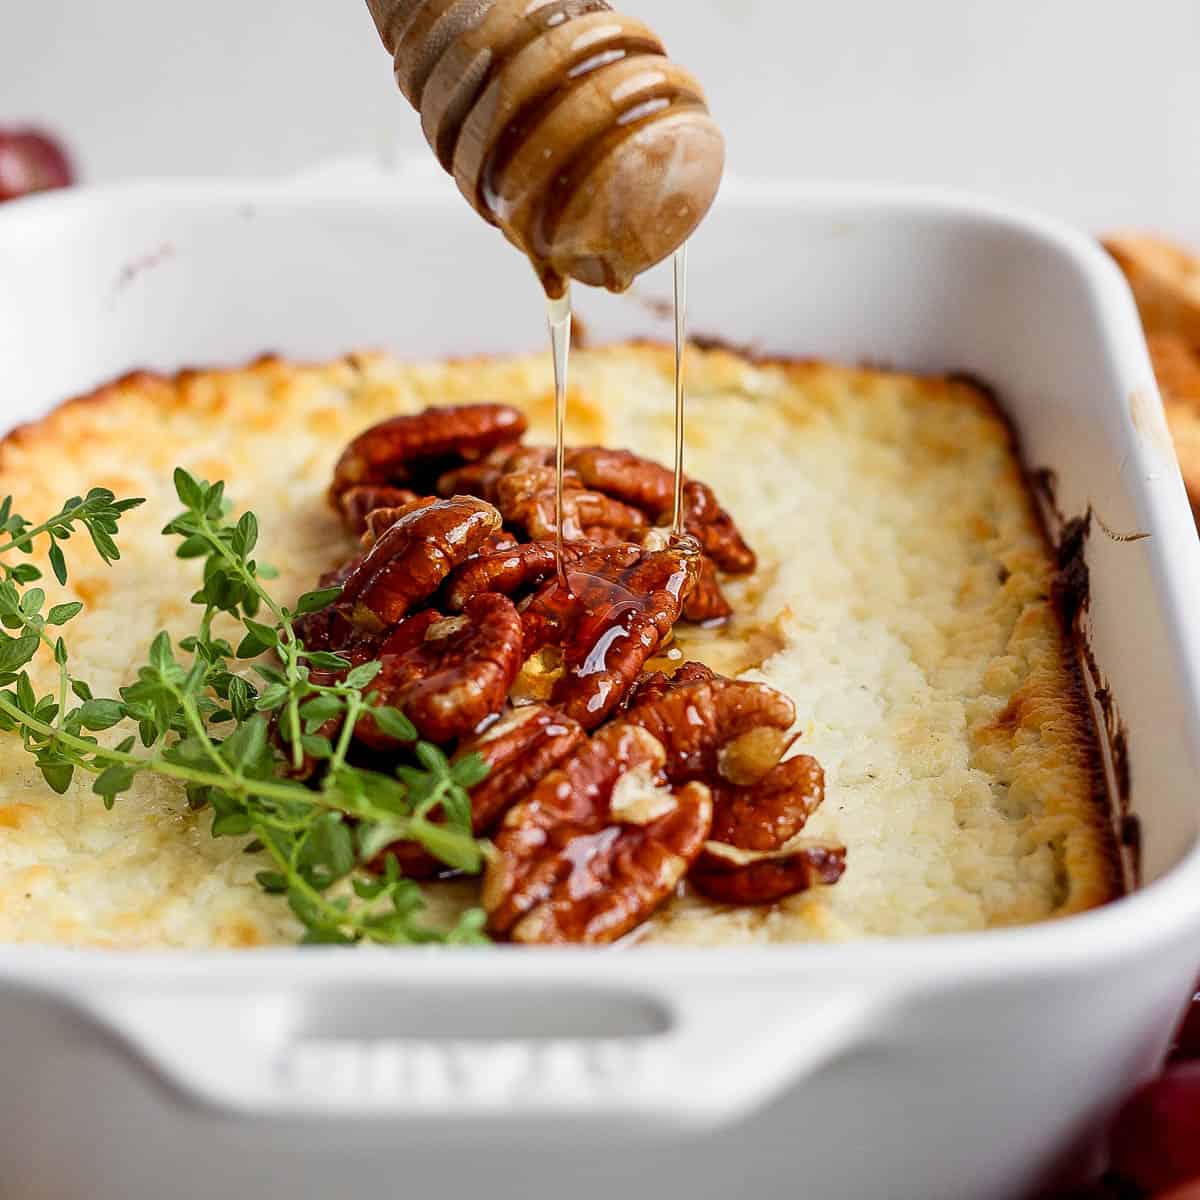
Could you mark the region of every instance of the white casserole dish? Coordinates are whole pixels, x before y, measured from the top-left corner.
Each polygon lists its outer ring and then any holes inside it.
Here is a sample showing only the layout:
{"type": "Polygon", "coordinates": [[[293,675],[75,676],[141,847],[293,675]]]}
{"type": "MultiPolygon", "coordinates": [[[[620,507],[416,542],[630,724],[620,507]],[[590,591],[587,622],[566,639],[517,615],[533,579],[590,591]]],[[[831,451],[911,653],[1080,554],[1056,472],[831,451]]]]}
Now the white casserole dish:
{"type": "MultiPolygon", "coordinates": [[[[1085,1150],[1116,1100],[1157,1064],[1200,957],[1200,853],[1196,852],[1200,709],[1200,629],[1187,618],[1200,588],[1200,553],[1132,303],[1115,267],[1082,235],[984,203],[908,192],[731,183],[693,245],[692,328],[781,352],[974,373],[994,386],[1019,432],[1029,466],[1054,470],[1058,506],[1069,516],[1092,507],[1117,540],[1095,525],[1086,551],[1092,579],[1091,643],[1127,728],[1134,812],[1142,821],[1144,887],[1116,905],[1057,923],[980,935],[748,950],[350,952],[318,949],[160,956],[0,947],[1,1194],[24,1200],[363,1196],[403,1191],[591,1198],[632,1195],[963,1198],[1024,1196],[1085,1150]]],[[[0,415],[6,427],[130,368],[233,363],[269,350],[310,360],[375,345],[414,357],[526,349],[540,344],[542,312],[529,268],[436,179],[350,181],[333,177],[284,186],[157,184],[48,195],[0,211],[0,415]]],[[[592,339],[667,331],[646,300],[670,294],[666,273],[624,298],[579,293],[576,300],[592,339]]]]}

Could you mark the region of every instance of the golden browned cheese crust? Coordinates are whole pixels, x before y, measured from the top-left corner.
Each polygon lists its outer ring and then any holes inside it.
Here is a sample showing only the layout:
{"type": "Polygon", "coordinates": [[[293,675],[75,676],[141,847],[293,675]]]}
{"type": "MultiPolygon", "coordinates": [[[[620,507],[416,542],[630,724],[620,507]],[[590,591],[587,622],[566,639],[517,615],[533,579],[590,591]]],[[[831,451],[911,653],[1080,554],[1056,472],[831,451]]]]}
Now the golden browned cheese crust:
{"type": "MultiPolygon", "coordinates": [[[[984,394],[964,382],[813,364],[755,362],[723,350],[706,350],[689,359],[689,470],[712,485],[760,554],[758,574],[727,584],[738,615],[723,631],[678,627],[679,647],[717,669],[770,683],[796,700],[801,749],[825,765],[828,798],[804,835],[846,843],[848,867],[842,882],[765,908],[725,909],[684,890],[640,934],[646,940],[701,944],[848,938],[977,929],[1040,920],[1090,908],[1119,894],[1120,878],[1087,704],[1051,595],[1053,565],[1006,425],[984,394]]],[[[210,479],[225,478],[230,495],[261,517],[261,553],[279,569],[278,593],[294,596],[349,548],[324,496],[337,453],[352,436],[376,420],[433,404],[488,400],[517,404],[531,417],[531,440],[549,438],[553,407],[550,366],[545,356],[415,365],[373,355],[306,368],[268,360],[237,371],[130,376],[11,435],[0,448],[0,484],[33,519],[92,484],[149,499],[122,524],[123,560],[107,569],[75,542],[69,593],[89,606],[71,629],[75,669],[105,695],[129,680],[157,628],[188,632],[195,562],[179,562],[158,531],[176,508],[170,477],[176,463],[210,479]]],[[[144,778],[107,814],[84,780],[60,798],[47,791],[27,757],[11,748],[0,762],[0,940],[134,947],[255,945],[293,941],[298,931],[283,902],[260,892],[252,877],[263,865],[233,840],[209,838],[207,815],[189,813],[174,787],[144,778]]],[[[569,439],[630,448],[670,461],[672,352],[660,347],[628,346],[578,352],[573,361],[569,439]]],[[[444,886],[431,900],[436,915],[475,900],[475,883],[444,886]]]]}

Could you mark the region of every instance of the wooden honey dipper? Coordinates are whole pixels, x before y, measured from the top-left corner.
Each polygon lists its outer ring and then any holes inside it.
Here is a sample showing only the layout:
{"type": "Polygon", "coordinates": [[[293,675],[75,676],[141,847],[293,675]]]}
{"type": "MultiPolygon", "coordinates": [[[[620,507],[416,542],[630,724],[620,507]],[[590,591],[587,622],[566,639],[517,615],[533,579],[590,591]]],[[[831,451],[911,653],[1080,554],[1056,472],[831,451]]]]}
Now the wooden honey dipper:
{"type": "Polygon", "coordinates": [[[386,49],[393,55],[399,88],[419,112],[427,141],[469,202],[531,259],[549,295],[561,296],[568,278],[620,292],[637,276],[678,249],[701,221],[715,197],[724,165],[724,143],[697,80],[668,58],[658,37],[640,22],[613,12],[605,0],[366,0],[386,49]]]}

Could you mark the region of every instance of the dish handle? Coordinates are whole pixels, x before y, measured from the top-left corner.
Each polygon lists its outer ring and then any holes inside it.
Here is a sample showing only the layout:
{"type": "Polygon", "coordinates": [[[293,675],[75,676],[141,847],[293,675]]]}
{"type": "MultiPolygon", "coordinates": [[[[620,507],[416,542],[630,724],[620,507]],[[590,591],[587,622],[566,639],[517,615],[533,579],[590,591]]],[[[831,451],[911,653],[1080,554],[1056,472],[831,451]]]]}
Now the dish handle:
{"type": "Polygon", "coordinates": [[[246,996],[211,992],[95,996],[81,1004],[89,1018],[117,1037],[176,1092],[211,1109],[260,1117],[405,1118],[406,1122],[461,1120],[502,1128],[534,1117],[544,1124],[581,1122],[632,1135],[695,1131],[735,1122],[877,1033],[881,997],[818,987],[811,978],[756,980],[709,974],[680,988],[483,986],[430,987],[416,982],[246,996]]]}

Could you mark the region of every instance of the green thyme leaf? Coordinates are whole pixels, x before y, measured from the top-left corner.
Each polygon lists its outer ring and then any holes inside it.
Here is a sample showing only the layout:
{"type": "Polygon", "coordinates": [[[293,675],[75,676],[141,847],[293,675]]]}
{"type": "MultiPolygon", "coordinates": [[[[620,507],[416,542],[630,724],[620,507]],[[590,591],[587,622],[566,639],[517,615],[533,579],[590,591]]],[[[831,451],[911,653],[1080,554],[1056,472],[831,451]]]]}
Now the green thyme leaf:
{"type": "Polygon", "coordinates": [[[481,908],[472,908],[463,912],[454,928],[447,932],[444,941],[450,945],[476,945],[487,944],[489,940],[485,932],[486,914],[481,908]]]}
{"type": "Polygon", "coordinates": [[[174,472],[173,479],[175,490],[180,501],[191,511],[204,506],[204,490],[200,484],[191,474],[181,467],[177,467],[174,472]]]}
{"type": "Polygon", "coordinates": [[[323,760],[331,758],[333,753],[333,748],[329,739],[319,735],[302,734],[300,741],[304,753],[313,758],[323,760]]]}
{"type": "Polygon", "coordinates": [[[115,700],[97,699],[88,699],[77,711],[79,722],[82,727],[94,731],[102,731],[117,725],[126,715],[125,705],[115,700]]]}
{"type": "Polygon", "coordinates": [[[451,830],[447,827],[417,817],[411,822],[409,831],[411,836],[433,855],[448,866],[471,873],[476,873],[482,868],[482,855],[478,842],[472,837],[451,830]]]}
{"type": "Polygon", "coordinates": [[[215,816],[211,828],[212,837],[234,837],[243,836],[249,833],[253,827],[251,819],[247,813],[235,811],[215,816]]]}
{"type": "Polygon", "coordinates": [[[60,585],[66,585],[68,576],[64,553],[56,541],[51,543],[48,553],[48,557],[54,576],[60,585]]]}
{"type": "Polygon", "coordinates": [[[345,708],[345,701],[339,696],[326,693],[317,695],[303,704],[299,710],[301,716],[312,728],[307,731],[311,732],[330,719],[342,713],[345,708]]]}
{"type": "Polygon", "coordinates": [[[30,661],[36,652],[40,643],[39,637],[35,634],[16,638],[0,637],[0,672],[10,672],[16,670],[30,661]]]}
{"type": "Polygon", "coordinates": [[[252,512],[246,512],[238,521],[231,541],[234,551],[242,557],[248,556],[257,543],[259,534],[257,519],[252,512]]]}
{"type": "Polygon", "coordinates": [[[333,670],[340,670],[351,666],[350,661],[334,653],[322,651],[304,654],[307,662],[313,666],[333,670]]]}
{"type": "Polygon", "coordinates": [[[460,787],[468,789],[475,786],[486,778],[489,772],[489,766],[478,753],[470,753],[454,761],[451,767],[451,772],[455,781],[460,787]]]}
{"type": "Polygon", "coordinates": [[[302,594],[296,603],[295,610],[296,615],[304,615],[320,611],[336,600],[341,594],[341,586],[336,586],[312,591],[302,594]]]}
{"type": "Polygon", "coordinates": [[[415,749],[416,755],[421,764],[426,770],[439,775],[447,773],[449,769],[449,763],[443,751],[434,744],[427,742],[419,742],[415,749]]]}
{"type": "Polygon", "coordinates": [[[362,689],[376,678],[382,669],[383,665],[381,661],[370,661],[355,667],[347,674],[344,683],[346,687],[354,689],[362,689]]]}
{"type": "Polygon", "coordinates": [[[20,612],[26,617],[39,614],[45,600],[45,593],[42,588],[31,588],[22,595],[19,605],[20,612]]]}
{"type": "Polygon", "coordinates": [[[114,764],[105,768],[95,779],[92,786],[93,792],[102,797],[107,808],[111,808],[117,796],[130,788],[134,782],[135,772],[128,766],[121,764],[114,764]]]}
{"type": "Polygon", "coordinates": [[[417,730],[408,717],[399,710],[388,706],[371,707],[370,714],[375,723],[384,734],[402,742],[414,742],[417,738],[417,730]]]}
{"type": "Polygon", "coordinates": [[[250,630],[238,645],[236,652],[236,656],[241,659],[254,658],[264,653],[276,644],[277,639],[266,640],[258,631],[250,630]]]}
{"type": "Polygon", "coordinates": [[[286,685],[281,683],[272,683],[259,696],[253,705],[258,711],[265,712],[273,711],[281,706],[288,698],[290,691],[286,685]]]}
{"type": "Polygon", "coordinates": [[[45,757],[39,756],[38,767],[47,784],[58,794],[64,794],[71,782],[75,768],[68,760],[56,757],[45,757]]]}
{"type": "Polygon", "coordinates": [[[245,772],[253,772],[257,775],[264,770],[269,771],[272,765],[272,757],[267,738],[267,721],[261,714],[257,714],[238,726],[237,730],[220,745],[221,757],[231,766],[245,772]]]}
{"type": "Polygon", "coordinates": [[[265,649],[278,645],[278,634],[276,630],[262,623],[246,618],[244,623],[248,631],[258,639],[265,649]]]}

